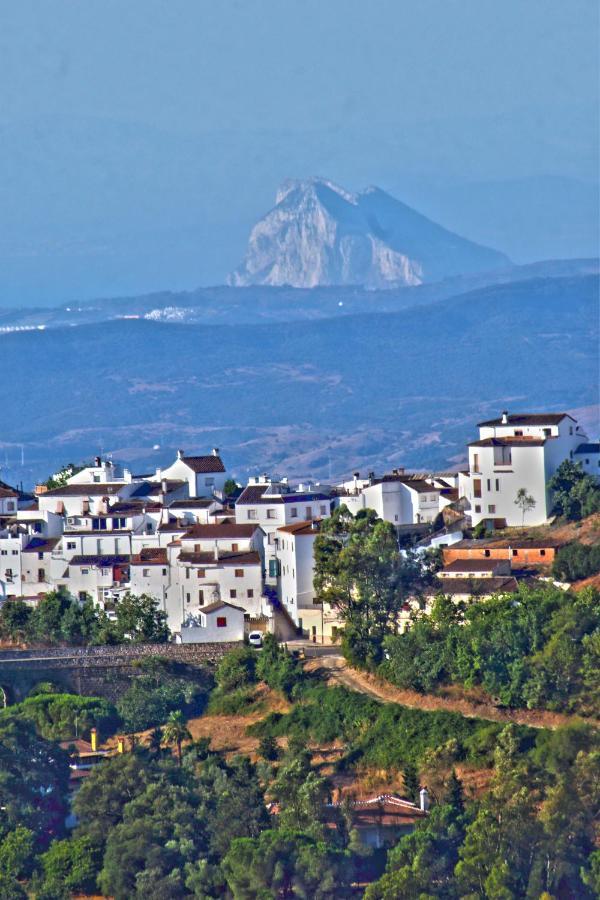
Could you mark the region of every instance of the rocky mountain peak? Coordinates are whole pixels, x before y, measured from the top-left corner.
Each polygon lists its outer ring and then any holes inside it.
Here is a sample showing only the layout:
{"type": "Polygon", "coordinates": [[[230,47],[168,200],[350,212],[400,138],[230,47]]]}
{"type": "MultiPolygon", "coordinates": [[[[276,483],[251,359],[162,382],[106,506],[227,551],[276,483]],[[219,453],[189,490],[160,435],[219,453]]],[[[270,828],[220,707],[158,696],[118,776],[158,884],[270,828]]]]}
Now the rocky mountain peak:
{"type": "Polygon", "coordinates": [[[374,288],[414,285],[455,275],[502,268],[510,262],[503,254],[465,239],[441,227],[374,185],[359,193],[353,193],[325,178],[311,177],[303,180],[287,179],[277,191],[275,205],[252,229],[245,259],[229,278],[229,284],[241,286],[256,284],[302,287],[341,285],[359,285],[374,288]]]}

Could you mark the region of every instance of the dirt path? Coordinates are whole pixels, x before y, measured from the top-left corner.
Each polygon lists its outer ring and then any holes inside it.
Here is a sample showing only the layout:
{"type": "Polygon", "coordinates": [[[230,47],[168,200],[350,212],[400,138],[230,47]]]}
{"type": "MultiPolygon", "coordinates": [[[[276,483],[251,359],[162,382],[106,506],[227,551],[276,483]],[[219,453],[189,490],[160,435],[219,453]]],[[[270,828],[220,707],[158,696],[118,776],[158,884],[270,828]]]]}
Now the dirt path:
{"type": "MultiPolygon", "coordinates": [[[[430,711],[456,712],[466,717],[473,717],[501,723],[513,723],[532,727],[552,729],[581,720],[580,717],[543,710],[505,709],[495,707],[492,703],[459,697],[445,697],[396,688],[376,677],[351,668],[341,656],[328,656],[309,662],[307,668],[327,670],[329,683],[337,683],[366,695],[380,702],[391,702],[410,707],[430,711]]],[[[600,727],[598,720],[585,719],[589,724],[600,727]]]]}

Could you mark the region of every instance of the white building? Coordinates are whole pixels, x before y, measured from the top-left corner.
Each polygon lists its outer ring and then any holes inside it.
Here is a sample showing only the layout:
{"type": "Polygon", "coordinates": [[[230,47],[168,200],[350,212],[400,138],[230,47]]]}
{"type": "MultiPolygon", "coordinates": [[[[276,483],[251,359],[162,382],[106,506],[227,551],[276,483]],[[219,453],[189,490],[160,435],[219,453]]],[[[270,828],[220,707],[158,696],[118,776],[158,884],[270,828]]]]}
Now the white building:
{"type": "Polygon", "coordinates": [[[243,640],[245,631],[245,613],[243,608],[223,601],[216,601],[198,612],[195,616],[188,616],[181,627],[181,643],[222,642],[238,642],[243,640]]]}
{"type": "Polygon", "coordinates": [[[565,413],[525,414],[510,415],[505,411],[500,418],[479,423],[480,438],[469,445],[469,470],[460,478],[460,493],[467,498],[470,506],[470,515],[473,525],[486,521],[509,526],[520,526],[523,520],[522,511],[515,502],[519,490],[523,487],[535,502],[535,506],[525,514],[525,525],[542,525],[551,514],[552,502],[548,489],[548,482],[564,459],[574,459],[577,448],[585,441],[585,435],[573,417],[565,413]]]}
{"type": "Polygon", "coordinates": [[[222,495],[227,473],[219,452],[218,448],[214,448],[211,455],[197,456],[186,456],[183,450],[178,450],[176,459],[169,467],[157,470],[156,475],[156,480],[169,479],[185,481],[188,486],[188,496],[192,498],[205,497],[211,497],[216,494],[222,495]]]}
{"type": "Polygon", "coordinates": [[[397,526],[411,524],[433,523],[439,512],[441,488],[422,477],[418,477],[396,471],[378,478],[372,473],[368,479],[360,479],[359,474],[355,473],[353,480],[344,483],[338,488],[337,505],[345,505],[354,516],[362,509],[373,509],[380,518],[397,526]]]}
{"type": "Polygon", "coordinates": [[[593,475],[597,478],[600,478],[600,443],[583,443],[578,446],[573,455],[573,461],[580,464],[583,470],[588,474],[593,475]]]}
{"type": "Polygon", "coordinates": [[[316,490],[292,489],[286,480],[274,481],[265,476],[257,476],[251,480],[237,500],[235,508],[236,523],[256,523],[260,525],[265,534],[265,563],[268,581],[272,584],[276,583],[278,572],[278,563],[275,539],[277,530],[282,526],[329,516],[331,511],[331,500],[327,492],[316,490]]]}

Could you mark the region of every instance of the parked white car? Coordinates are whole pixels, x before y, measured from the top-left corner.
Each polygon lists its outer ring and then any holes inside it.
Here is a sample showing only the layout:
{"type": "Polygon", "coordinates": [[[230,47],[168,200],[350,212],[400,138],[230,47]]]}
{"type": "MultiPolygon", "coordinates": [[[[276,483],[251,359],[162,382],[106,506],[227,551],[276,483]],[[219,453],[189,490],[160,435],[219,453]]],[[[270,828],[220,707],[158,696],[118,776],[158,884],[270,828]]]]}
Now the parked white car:
{"type": "Polygon", "coordinates": [[[257,647],[262,647],[263,643],[263,636],[262,632],[258,631],[253,631],[248,634],[248,642],[250,646],[257,647]]]}

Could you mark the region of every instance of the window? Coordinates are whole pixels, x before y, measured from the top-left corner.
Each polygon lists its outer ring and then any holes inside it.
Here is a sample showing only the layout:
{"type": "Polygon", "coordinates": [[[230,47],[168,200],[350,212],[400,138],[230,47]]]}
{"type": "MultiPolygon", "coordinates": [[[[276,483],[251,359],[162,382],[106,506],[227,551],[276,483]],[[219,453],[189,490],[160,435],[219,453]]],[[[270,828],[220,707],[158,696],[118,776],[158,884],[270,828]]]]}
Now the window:
{"type": "Polygon", "coordinates": [[[320,504],[320,515],[322,516],[326,516],[327,514],[327,508],[326,504],[322,504],[321,506],[320,504]]]}
{"type": "Polygon", "coordinates": [[[477,472],[479,471],[479,454],[474,452],[473,456],[473,460],[472,471],[477,472]]]}
{"type": "Polygon", "coordinates": [[[248,598],[253,598],[254,594],[254,590],[252,589],[248,589],[247,594],[248,598]]]}
{"type": "Polygon", "coordinates": [[[207,486],[213,486],[215,482],[215,481],[214,477],[206,477],[204,482],[206,487],[207,486]]]}
{"type": "Polygon", "coordinates": [[[89,568],[82,568],[81,570],[81,574],[84,575],[88,575],[89,573],[89,568]]]}
{"type": "Polygon", "coordinates": [[[218,628],[222,628],[227,626],[227,618],[223,616],[219,616],[221,617],[217,617],[216,623],[218,628]]]}
{"type": "Polygon", "coordinates": [[[93,477],[93,482],[96,483],[100,483],[100,475],[98,474],[94,474],[93,477]]]}
{"type": "Polygon", "coordinates": [[[544,556],[546,555],[546,551],[545,549],[541,549],[540,552],[540,556],[544,556]]]}
{"type": "Polygon", "coordinates": [[[12,501],[7,501],[6,507],[7,505],[7,511],[14,511],[15,507],[15,503],[12,501]]]}
{"type": "Polygon", "coordinates": [[[204,592],[205,591],[201,590],[198,593],[198,601],[200,606],[204,605],[204,592]]]}
{"type": "Polygon", "coordinates": [[[204,568],[201,568],[197,569],[197,577],[200,578],[205,578],[206,576],[206,571],[204,568]]]}
{"type": "Polygon", "coordinates": [[[307,520],[311,520],[313,516],[312,507],[308,506],[305,509],[305,516],[307,520]]]}
{"type": "Polygon", "coordinates": [[[484,552],[484,556],[486,557],[490,557],[490,551],[489,549],[485,549],[484,552]]]}
{"type": "Polygon", "coordinates": [[[488,513],[491,514],[495,514],[496,512],[496,506],[494,505],[488,505],[488,513]]]}
{"type": "Polygon", "coordinates": [[[237,595],[237,590],[235,589],[230,589],[229,595],[231,599],[236,599],[237,595]]]}
{"type": "Polygon", "coordinates": [[[13,549],[12,551],[12,555],[15,556],[19,555],[18,554],[18,550],[17,549],[13,549]]]}
{"type": "Polygon", "coordinates": [[[585,460],[585,464],[588,465],[589,465],[590,462],[589,459],[586,458],[585,460]]]}
{"type": "Polygon", "coordinates": [[[276,559],[270,559],[268,569],[269,567],[269,577],[274,578],[281,574],[280,562],[276,559]]]}
{"type": "Polygon", "coordinates": [[[244,569],[242,568],[237,568],[239,569],[235,569],[235,577],[238,578],[242,578],[244,575],[244,569]]]}
{"type": "Polygon", "coordinates": [[[72,550],[76,549],[76,542],[72,541],[67,541],[67,542],[66,546],[67,550],[72,550]]]}
{"type": "Polygon", "coordinates": [[[494,465],[501,466],[507,466],[512,464],[512,460],[511,447],[502,445],[500,446],[494,446],[493,451],[494,461],[494,465]]]}
{"type": "Polygon", "coordinates": [[[518,549],[512,549],[512,553],[513,557],[519,556],[518,555],[518,549]]]}
{"type": "Polygon", "coordinates": [[[186,568],[185,573],[186,571],[186,576],[185,574],[186,579],[189,579],[190,577],[190,569],[188,568],[186,568]]]}
{"type": "Polygon", "coordinates": [[[569,434],[572,435],[573,435],[573,426],[570,426],[569,429],[569,434]]]}
{"type": "Polygon", "coordinates": [[[38,571],[38,582],[44,582],[45,580],[45,569],[43,568],[39,568],[38,571]]]}
{"type": "Polygon", "coordinates": [[[232,543],[232,547],[231,548],[232,552],[237,552],[239,551],[239,547],[238,543],[232,543]]]}
{"type": "Polygon", "coordinates": [[[142,570],[142,573],[143,577],[147,577],[146,578],[150,576],[150,569],[146,568],[142,570]]]}
{"type": "Polygon", "coordinates": [[[551,435],[551,428],[543,428],[543,433],[545,437],[550,437],[551,435]]]}
{"type": "Polygon", "coordinates": [[[248,520],[256,520],[257,518],[257,513],[255,509],[249,509],[247,512],[247,516],[248,520]]]}
{"type": "Polygon", "coordinates": [[[487,479],[487,491],[490,492],[491,490],[491,479],[487,479]]]}
{"type": "Polygon", "coordinates": [[[8,552],[8,551],[3,549],[2,551],[1,549],[1,554],[2,556],[6,556],[8,552]]]}
{"type": "Polygon", "coordinates": [[[500,484],[499,479],[495,479],[495,488],[496,492],[499,492],[500,488],[500,484]]]}
{"type": "Polygon", "coordinates": [[[111,574],[111,572],[110,568],[103,568],[101,569],[101,573],[103,576],[107,576],[111,574]]]}
{"type": "Polygon", "coordinates": [[[7,580],[8,579],[12,579],[13,575],[13,573],[12,568],[7,568],[5,572],[7,580]]]}
{"type": "Polygon", "coordinates": [[[167,575],[167,570],[168,569],[164,568],[162,570],[162,575],[165,576],[167,575]]]}
{"type": "Polygon", "coordinates": [[[276,510],[274,509],[267,509],[267,519],[275,519],[276,517],[276,510]]]}
{"type": "Polygon", "coordinates": [[[298,511],[297,507],[292,507],[290,511],[290,514],[291,518],[297,518],[298,516],[298,511]]]}
{"type": "Polygon", "coordinates": [[[38,552],[38,560],[43,560],[44,556],[43,552],[38,552]]]}
{"type": "Polygon", "coordinates": [[[186,593],[186,603],[189,604],[191,600],[191,597],[190,593],[186,593]]]}
{"type": "Polygon", "coordinates": [[[395,514],[394,518],[397,523],[398,520],[398,516],[399,515],[395,514]]]}
{"type": "Polygon", "coordinates": [[[473,492],[474,498],[481,498],[482,494],[481,485],[481,479],[473,479],[473,492]]]}
{"type": "Polygon", "coordinates": [[[481,506],[479,505],[475,505],[475,512],[477,513],[481,513],[481,506]]]}
{"type": "Polygon", "coordinates": [[[79,602],[84,603],[87,599],[87,593],[84,591],[80,591],[78,594],[79,602]]]}

